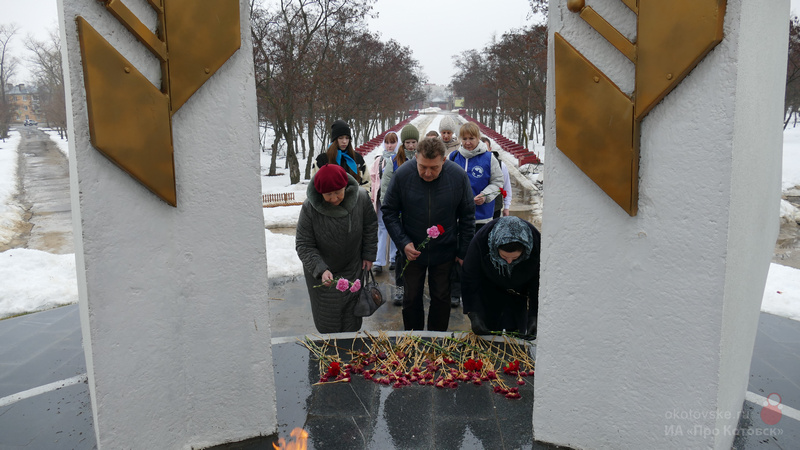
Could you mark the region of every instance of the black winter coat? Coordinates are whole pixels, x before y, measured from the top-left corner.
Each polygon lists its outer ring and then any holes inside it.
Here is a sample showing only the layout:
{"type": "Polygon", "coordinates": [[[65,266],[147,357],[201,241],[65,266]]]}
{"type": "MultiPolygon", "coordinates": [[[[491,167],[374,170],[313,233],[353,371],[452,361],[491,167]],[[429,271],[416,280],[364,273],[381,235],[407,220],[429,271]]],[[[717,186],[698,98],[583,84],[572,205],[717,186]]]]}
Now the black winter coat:
{"type": "Polygon", "coordinates": [[[463,259],[470,241],[474,235],[475,223],[474,213],[475,209],[474,199],[466,172],[454,163],[446,160],[439,177],[429,183],[419,176],[416,158],[412,158],[400,166],[394,174],[385,194],[382,210],[384,223],[393,241],[401,253],[407,244],[413,242],[416,249],[427,236],[426,230],[432,226],[441,225],[445,230],[444,234],[430,241],[422,250],[417,262],[426,265],[436,265],[454,260],[456,256],[463,259]]]}
{"type": "Polygon", "coordinates": [[[499,219],[495,219],[484,226],[477,232],[471,242],[463,266],[462,287],[463,313],[476,312],[482,316],[490,330],[525,330],[527,315],[537,315],[539,282],[541,240],[540,233],[533,225],[529,224],[533,234],[533,248],[528,259],[514,266],[510,279],[504,276],[493,266],[489,254],[489,234],[499,219]]]}

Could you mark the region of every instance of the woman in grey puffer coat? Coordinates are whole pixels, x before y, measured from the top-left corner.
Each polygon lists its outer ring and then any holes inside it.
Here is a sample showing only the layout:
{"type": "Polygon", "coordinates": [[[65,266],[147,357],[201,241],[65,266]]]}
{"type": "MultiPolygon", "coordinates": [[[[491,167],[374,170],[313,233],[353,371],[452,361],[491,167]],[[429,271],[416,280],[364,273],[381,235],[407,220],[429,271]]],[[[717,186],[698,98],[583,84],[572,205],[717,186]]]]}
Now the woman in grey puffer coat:
{"type": "Polygon", "coordinates": [[[296,250],[303,265],[315,326],[320,333],[350,332],[359,331],[363,319],[352,314],[360,292],[341,292],[335,288],[335,279],[344,278],[351,282],[360,279],[364,270],[371,270],[377,251],[377,217],[368,193],[338,165],[329,164],[324,166],[315,174],[307,191],[307,198],[302,206],[296,231],[296,250]]]}

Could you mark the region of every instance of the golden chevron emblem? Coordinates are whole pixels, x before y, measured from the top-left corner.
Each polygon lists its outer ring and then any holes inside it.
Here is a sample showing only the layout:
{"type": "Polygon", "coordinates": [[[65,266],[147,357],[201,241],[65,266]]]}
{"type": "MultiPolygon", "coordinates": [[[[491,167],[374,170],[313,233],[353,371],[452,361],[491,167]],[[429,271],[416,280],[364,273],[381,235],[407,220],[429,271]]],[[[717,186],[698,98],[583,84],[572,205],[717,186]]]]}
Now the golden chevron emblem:
{"type": "Polygon", "coordinates": [[[726,0],[620,0],[638,16],[636,42],[631,42],[582,0],[567,0],[569,10],[576,13],[635,65],[635,89],[631,96],[627,95],[557,32],[554,39],[556,124],[556,146],[566,155],[610,197],[632,217],[638,212],[638,180],[640,125],[643,119],[722,39],[726,0]]]}
{"type": "Polygon", "coordinates": [[[161,89],[157,88],[107,41],[82,17],[77,17],[91,142],[96,149],[171,206],[177,206],[176,184],[174,167],[171,118],[189,99],[240,47],[239,0],[147,0],[158,16],[158,36],[152,32],[119,0],[99,0],[161,63],[161,89]]]}

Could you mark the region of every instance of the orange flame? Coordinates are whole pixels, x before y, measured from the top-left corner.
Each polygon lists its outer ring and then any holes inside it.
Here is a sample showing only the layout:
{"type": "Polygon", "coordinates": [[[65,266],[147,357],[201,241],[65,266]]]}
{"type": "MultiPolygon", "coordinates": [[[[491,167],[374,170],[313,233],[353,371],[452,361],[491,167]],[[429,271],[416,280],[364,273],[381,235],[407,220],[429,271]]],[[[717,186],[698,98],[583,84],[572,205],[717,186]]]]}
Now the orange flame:
{"type": "Polygon", "coordinates": [[[272,443],[275,450],[307,450],[307,444],[308,432],[301,428],[296,428],[291,431],[290,435],[293,440],[287,443],[284,438],[279,438],[278,444],[272,443]]]}

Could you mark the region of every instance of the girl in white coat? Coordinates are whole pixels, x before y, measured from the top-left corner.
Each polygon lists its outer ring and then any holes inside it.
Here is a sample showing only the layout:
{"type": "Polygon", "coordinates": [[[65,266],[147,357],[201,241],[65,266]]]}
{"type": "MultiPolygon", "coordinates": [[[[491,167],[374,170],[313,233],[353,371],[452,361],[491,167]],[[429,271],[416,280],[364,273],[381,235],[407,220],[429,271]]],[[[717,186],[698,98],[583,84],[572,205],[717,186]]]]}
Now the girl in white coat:
{"type": "Polygon", "coordinates": [[[371,191],[371,199],[378,218],[378,245],[377,258],[373,267],[374,272],[381,273],[386,265],[387,259],[386,246],[389,245],[390,265],[395,263],[396,246],[389,236],[382,219],[381,204],[381,179],[385,167],[392,164],[392,158],[399,144],[399,136],[395,131],[386,132],[383,142],[378,150],[379,155],[375,159],[370,171],[371,191]]]}

